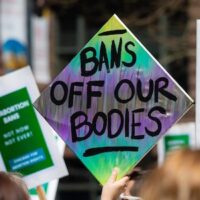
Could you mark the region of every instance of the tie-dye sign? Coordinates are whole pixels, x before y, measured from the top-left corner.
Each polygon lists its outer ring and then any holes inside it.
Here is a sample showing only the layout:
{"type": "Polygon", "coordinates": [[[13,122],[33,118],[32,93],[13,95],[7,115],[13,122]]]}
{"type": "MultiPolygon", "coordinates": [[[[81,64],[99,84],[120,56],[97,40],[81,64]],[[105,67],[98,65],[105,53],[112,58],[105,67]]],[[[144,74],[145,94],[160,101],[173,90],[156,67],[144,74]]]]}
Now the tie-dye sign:
{"type": "Polygon", "coordinates": [[[35,103],[35,105],[38,110],[97,179],[100,183],[104,184],[107,180],[111,173],[112,169],[116,166],[120,169],[119,178],[123,176],[134,167],[149,150],[155,145],[158,140],[189,108],[192,105],[193,101],[180,87],[138,40],[114,14],[109,20],[63,70],[43,93],[35,103]]]}

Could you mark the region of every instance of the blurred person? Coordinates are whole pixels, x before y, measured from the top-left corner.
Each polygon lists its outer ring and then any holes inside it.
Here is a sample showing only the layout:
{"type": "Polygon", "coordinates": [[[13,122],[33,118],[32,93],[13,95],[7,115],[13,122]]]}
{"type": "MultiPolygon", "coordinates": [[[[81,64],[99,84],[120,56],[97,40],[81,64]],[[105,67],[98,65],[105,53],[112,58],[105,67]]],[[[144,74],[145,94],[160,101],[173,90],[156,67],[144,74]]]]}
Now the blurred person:
{"type": "Polygon", "coordinates": [[[26,185],[22,179],[22,178],[15,174],[11,173],[4,172],[0,172],[0,200],[30,200],[29,193],[28,195],[28,190],[26,185]]]}
{"type": "Polygon", "coordinates": [[[200,200],[200,150],[181,149],[170,153],[167,157],[162,167],[160,167],[152,171],[146,178],[140,192],[140,196],[145,200],[200,200]]]}

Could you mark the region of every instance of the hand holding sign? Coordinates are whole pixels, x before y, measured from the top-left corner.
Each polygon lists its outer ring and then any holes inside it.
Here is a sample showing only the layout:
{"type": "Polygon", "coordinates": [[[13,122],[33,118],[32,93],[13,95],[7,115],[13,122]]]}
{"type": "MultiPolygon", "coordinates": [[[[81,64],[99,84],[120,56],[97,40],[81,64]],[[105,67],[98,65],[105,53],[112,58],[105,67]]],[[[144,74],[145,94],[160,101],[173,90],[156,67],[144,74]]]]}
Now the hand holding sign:
{"type": "Polygon", "coordinates": [[[102,200],[114,200],[118,199],[118,198],[122,192],[124,192],[129,179],[128,176],[124,177],[121,179],[117,181],[116,182],[118,173],[119,170],[116,168],[114,169],[113,169],[112,173],[107,182],[104,186],[102,190],[101,199],[102,200]]]}
{"type": "Polygon", "coordinates": [[[158,140],[191,106],[193,101],[178,85],[137,39],[125,26],[115,14],[99,31],[74,58],[41,95],[35,103],[37,109],[62,138],[66,143],[93,174],[103,185],[111,174],[112,169],[117,166],[120,170],[118,179],[123,176],[138,163],[141,158],[155,145],[158,140]]]}

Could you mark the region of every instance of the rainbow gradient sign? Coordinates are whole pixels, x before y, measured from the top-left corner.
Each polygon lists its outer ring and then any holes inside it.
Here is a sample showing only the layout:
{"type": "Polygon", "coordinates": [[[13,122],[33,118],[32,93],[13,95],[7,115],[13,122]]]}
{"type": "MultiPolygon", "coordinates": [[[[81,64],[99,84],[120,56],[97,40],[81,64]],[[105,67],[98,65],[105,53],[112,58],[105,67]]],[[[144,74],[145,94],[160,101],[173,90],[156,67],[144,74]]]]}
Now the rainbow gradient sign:
{"type": "Polygon", "coordinates": [[[193,101],[180,87],[138,40],[127,28],[115,14],[108,21],[94,36],[86,45],[72,60],[44,91],[34,104],[37,109],[97,179],[101,184],[105,183],[110,175],[113,168],[116,167],[120,168],[119,178],[123,176],[131,170],[157,142],[165,133],[192,105],[193,101]]]}

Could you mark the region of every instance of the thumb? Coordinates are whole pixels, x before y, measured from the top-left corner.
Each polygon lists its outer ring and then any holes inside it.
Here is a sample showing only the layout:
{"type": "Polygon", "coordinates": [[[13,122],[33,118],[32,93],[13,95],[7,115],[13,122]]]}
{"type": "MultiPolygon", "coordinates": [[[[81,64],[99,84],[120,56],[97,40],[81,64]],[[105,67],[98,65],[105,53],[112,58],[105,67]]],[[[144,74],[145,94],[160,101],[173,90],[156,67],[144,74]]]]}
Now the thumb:
{"type": "Polygon", "coordinates": [[[126,176],[122,178],[116,182],[119,188],[120,187],[125,187],[128,181],[129,181],[129,177],[127,176],[126,176]]]}
{"type": "Polygon", "coordinates": [[[113,170],[111,175],[108,180],[109,183],[112,183],[116,181],[119,170],[119,169],[115,167],[113,170]]]}

